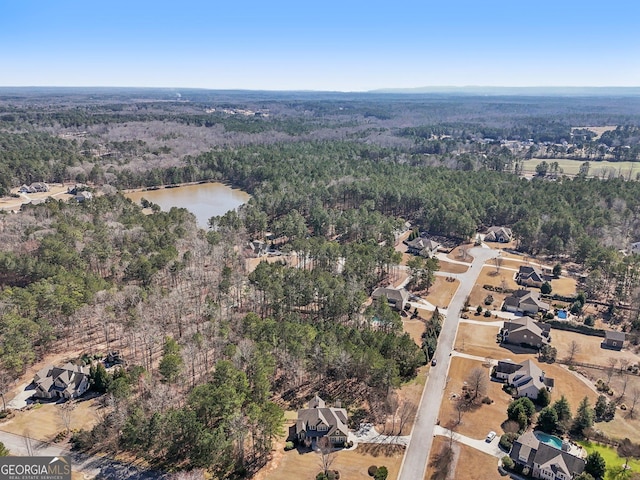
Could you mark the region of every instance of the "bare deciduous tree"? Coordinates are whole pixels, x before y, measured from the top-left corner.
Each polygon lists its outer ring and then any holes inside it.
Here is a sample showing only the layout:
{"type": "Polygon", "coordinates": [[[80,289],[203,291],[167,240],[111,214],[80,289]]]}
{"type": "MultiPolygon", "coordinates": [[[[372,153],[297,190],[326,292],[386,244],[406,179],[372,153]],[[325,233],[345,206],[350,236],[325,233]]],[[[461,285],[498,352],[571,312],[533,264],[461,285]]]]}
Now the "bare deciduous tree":
{"type": "Polygon", "coordinates": [[[629,411],[629,415],[632,419],[634,416],[634,412],[636,404],[640,401],[640,388],[636,387],[635,387],[632,392],[631,398],[630,399],[631,403],[631,407],[629,411]]]}
{"type": "Polygon", "coordinates": [[[476,367],[470,371],[466,379],[467,386],[472,392],[471,401],[476,401],[478,397],[482,396],[486,393],[488,384],[487,374],[483,368],[476,367]]]}
{"type": "Polygon", "coordinates": [[[76,404],[70,401],[67,401],[57,407],[60,419],[67,434],[71,431],[72,414],[76,406],[76,404]]]}
{"type": "Polygon", "coordinates": [[[398,411],[399,421],[399,426],[398,435],[402,435],[403,429],[408,423],[411,417],[415,415],[417,408],[413,402],[403,401],[400,406],[398,411]]]}
{"type": "Polygon", "coordinates": [[[498,274],[500,273],[503,262],[503,260],[501,256],[500,255],[496,257],[493,260],[496,270],[496,274],[498,274]]]}
{"type": "Polygon", "coordinates": [[[580,352],[580,348],[579,344],[576,340],[572,340],[569,345],[568,355],[567,359],[567,363],[571,365],[573,362],[576,354],[580,352]]]}
{"type": "Polygon", "coordinates": [[[320,460],[322,471],[327,475],[330,468],[335,460],[336,456],[336,452],[331,444],[330,439],[326,436],[324,436],[319,439],[317,443],[319,450],[320,456],[320,460]]]}
{"type": "Polygon", "coordinates": [[[607,366],[606,370],[607,378],[607,384],[609,384],[615,370],[616,365],[618,361],[616,358],[610,357],[609,357],[607,361],[607,366]]]}

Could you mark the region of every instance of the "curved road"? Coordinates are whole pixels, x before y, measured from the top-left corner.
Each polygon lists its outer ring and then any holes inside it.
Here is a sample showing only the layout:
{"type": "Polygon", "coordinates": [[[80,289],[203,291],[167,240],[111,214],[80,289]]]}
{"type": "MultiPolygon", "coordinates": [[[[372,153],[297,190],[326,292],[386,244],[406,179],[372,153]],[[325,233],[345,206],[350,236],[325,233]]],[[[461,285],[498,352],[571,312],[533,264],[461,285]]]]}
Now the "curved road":
{"type": "Polygon", "coordinates": [[[398,478],[400,480],[414,480],[424,478],[433,438],[439,410],[447,380],[447,376],[450,362],[450,353],[453,349],[461,310],[467,297],[470,293],[486,261],[499,255],[499,251],[480,247],[475,247],[468,252],[475,258],[467,272],[457,275],[460,281],[460,285],[449,305],[434,357],[437,361],[437,366],[431,369],[423,392],[411,435],[411,439],[404,457],[398,478]]]}

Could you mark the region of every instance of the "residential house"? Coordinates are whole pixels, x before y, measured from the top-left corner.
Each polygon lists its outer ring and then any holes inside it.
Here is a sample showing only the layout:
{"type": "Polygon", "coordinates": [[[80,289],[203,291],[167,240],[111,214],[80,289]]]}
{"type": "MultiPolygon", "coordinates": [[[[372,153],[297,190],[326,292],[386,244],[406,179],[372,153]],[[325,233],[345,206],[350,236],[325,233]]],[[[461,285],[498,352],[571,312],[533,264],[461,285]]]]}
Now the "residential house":
{"type": "Polygon", "coordinates": [[[297,414],[296,429],[296,435],[298,440],[302,441],[308,446],[313,446],[319,438],[326,436],[329,438],[332,445],[340,445],[345,443],[348,437],[347,416],[347,411],[339,406],[333,407],[327,407],[325,401],[316,394],[312,400],[308,403],[308,408],[298,410],[297,414]]]}
{"type": "Polygon", "coordinates": [[[499,361],[495,369],[495,377],[516,388],[516,397],[526,397],[536,401],[541,388],[545,388],[550,392],[554,385],[554,379],[545,376],[545,372],[532,360],[529,359],[521,363],[516,363],[510,360],[505,360],[499,361]]]}
{"type": "Polygon", "coordinates": [[[74,197],[77,202],[81,203],[90,200],[93,198],[93,194],[91,192],[87,191],[81,191],[76,193],[74,197]]]}
{"type": "Polygon", "coordinates": [[[505,321],[501,330],[502,343],[506,343],[518,345],[526,345],[535,348],[541,348],[542,346],[551,342],[550,325],[540,322],[536,322],[531,317],[526,316],[521,318],[517,318],[510,321],[505,321]]]}
{"type": "Polygon", "coordinates": [[[43,182],[35,182],[30,185],[22,185],[19,190],[20,193],[35,193],[48,192],[49,188],[47,184],[43,182]]]}
{"type": "Polygon", "coordinates": [[[518,272],[516,275],[516,280],[518,284],[531,287],[532,286],[540,288],[545,281],[545,278],[541,270],[533,266],[524,265],[520,267],[518,272]]]}
{"type": "Polygon", "coordinates": [[[611,331],[605,331],[605,338],[601,344],[601,347],[611,349],[620,350],[623,348],[626,337],[625,332],[611,331]]]}
{"type": "Polygon", "coordinates": [[[49,366],[42,369],[36,373],[33,382],[36,388],[33,396],[41,398],[54,399],[66,399],[77,398],[87,391],[89,387],[90,373],[90,368],[87,366],[79,366],[68,363],[61,367],[49,366]]]}
{"type": "Polygon", "coordinates": [[[378,287],[372,293],[371,297],[375,300],[381,297],[385,297],[388,301],[389,305],[398,311],[403,311],[408,303],[409,297],[409,293],[405,288],[397,289],[386,287],[378,287]]]}
{"type": "Polygon", "coordinates": [[[408,248],[407,249],[408,253],[422,256],[428,258],[432,257],[436,254],[440,244],[430,239],[421,236],[416,238],[413,240],[405,242],[408,248]]]}
{"type": "Polygon", "coordinates": [[[484,237],[484,241],[488,242],[492,242],[507,243],[512,241],[513,237],[513,233],[510,228],[497,226],[492,226],[494,227],[490,227],[484,237]]]}
{"type": "Polygon", "coordinates": [[[503,309],[510,312],[537,314],[539,311],[546,312],[550,309],[550,304],[540,301],[540,293],[536,291],[531,291],[524,289],[520,289],[513,292],[511,296],[505,298],[503,306],[503,309]]]}
{"type": "Polygon", "coordinates": [[[584,471],[585,465],[585,460],[569,452],[567,447],[563,443],[563,448],[559,449],[552,446],[539,440],[533,431],[528,431],[515,440],[510,451],[509,456],[516,464],[529,469],[529,473],[532,477],[547,480],[570,480],[584,471]]]}

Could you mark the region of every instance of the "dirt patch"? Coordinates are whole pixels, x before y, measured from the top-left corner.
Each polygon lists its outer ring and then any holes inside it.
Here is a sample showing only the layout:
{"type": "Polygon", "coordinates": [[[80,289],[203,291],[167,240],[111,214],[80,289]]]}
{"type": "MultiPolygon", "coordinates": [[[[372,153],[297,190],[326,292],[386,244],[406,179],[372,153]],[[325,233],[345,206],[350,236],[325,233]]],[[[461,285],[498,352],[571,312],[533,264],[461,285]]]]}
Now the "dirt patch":
{"type": "Polygon", "coordinates": [[[436,306],[442,308],[447,308],[453,297],[460,283],[458,280],[449,281],[446,277],[437,276],[434,283],[430,289],[429,293],[424,299],[436,306]]]}
{"type": "MultiPolygon", "coordinates": [[[[338,451],[331,468],[340,472],[342,478],[352,480],[370,480],[367,470],[370,465],[386,466],[389,472],[389,479],[397,478],[404,453],[404,448],[364,444],[352,451],[338,451]]],[[[266,480],[312,479],[321,471],[320,460],[320,454],[313,452],[300,453],[295,449],[288,452],[283,452],[279,465],[263,477],[266,480]]]]}
{"type": "Polygon", "coordinates": [[[466,273],[469,267],[467,265],[463,265],[455,263],[439,260],[440,272],[451,273],[459,274],[460,273],[466,273]]]}
{"type": "Polygon", "coordinates": [[[422,346],[422,335],[425,330],[425,324],[423,320],[417,319],[403,319],[403,331],[409,334],[418,346],[422,346]]]}

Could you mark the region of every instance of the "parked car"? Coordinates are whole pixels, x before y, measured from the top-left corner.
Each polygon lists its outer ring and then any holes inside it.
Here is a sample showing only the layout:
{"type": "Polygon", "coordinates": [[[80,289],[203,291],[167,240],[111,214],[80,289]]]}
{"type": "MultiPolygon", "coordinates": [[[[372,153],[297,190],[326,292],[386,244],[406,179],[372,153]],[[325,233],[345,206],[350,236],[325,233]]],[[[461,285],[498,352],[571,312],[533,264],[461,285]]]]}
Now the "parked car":
{"type": "Polygon", "coordinates": [[[487,436],[485,441],[490,443],[496,436],[496,432],[492,431],[490,431],[487,436]]]}
{"type": "Polygon", "coordinates": [[[436,366],[437,362],[438,361],[434,358],[433,360],[432,358],[431,365],[432,366],[436,366]]]}

